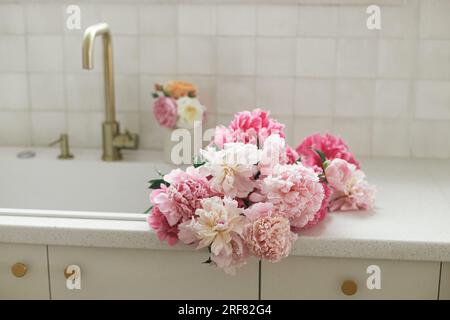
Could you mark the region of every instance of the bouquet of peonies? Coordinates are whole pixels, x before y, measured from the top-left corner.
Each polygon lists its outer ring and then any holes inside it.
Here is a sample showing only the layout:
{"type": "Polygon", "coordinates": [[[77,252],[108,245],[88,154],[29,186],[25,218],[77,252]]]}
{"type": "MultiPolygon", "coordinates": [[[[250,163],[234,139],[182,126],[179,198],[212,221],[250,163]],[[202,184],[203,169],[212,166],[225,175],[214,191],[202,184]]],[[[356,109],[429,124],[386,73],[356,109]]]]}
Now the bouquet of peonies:
{"type": "Polygon", "coordinates": [[[196,121],[202,121],[204,117],[205,107],[200,102],[197,97],[197,90],[193,84],[182,81],[170,81],[163,85],[159,84],[155,84],[155,92],[152,94],[155,99],[153,111],[156,119],[161,126],[172,129],[179,128],[192,129],[196,121]]]}
{"type": "Polygon", "coordinates": [[[372,207],[374,200],[374,187],[368,184],[362,171],[344,141],[329,134],[322,136],[318,134],[306,138],[295,150],[285,143],[284,125],[269,117],[268,112],[257,109],[251,112],[247,111],[236,114],[229,127],[220,126],[216,128],[213,142],[205,150],[201,150],[201,158],[195,165],[184,170],[176,169],[158,179],[150,181],[152,208],[147,220],[161,241],[167,241],[169,245],[174,245],[179,241],[199,248],[208,248],[210,255],[207,262],[216,265],[228,273],[234,273],[237,268],[245,264],[248,257],[252,256],[272,262],[277,262],[288,256],[298,236],[304,229],[312,227],[324,219],[328,211],[349,210],[365,210],[372,207]]]}

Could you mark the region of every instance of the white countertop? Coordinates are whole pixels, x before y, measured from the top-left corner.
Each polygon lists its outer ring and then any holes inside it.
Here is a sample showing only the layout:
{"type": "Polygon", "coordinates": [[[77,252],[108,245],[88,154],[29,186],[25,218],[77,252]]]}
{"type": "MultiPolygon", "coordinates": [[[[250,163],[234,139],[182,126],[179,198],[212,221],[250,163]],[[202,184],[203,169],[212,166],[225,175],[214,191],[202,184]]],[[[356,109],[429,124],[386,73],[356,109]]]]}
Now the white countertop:
{"type": "MultiPolygon", "coordinates": [[[[367,173],[369,181],[377,186],[378,191],[375,210],[367,212],[330,213],[323,223],[301,234],[293,250],[292,255],[313,256],[392,259],[409,260],[450,261],[450,173],[448,160],[371,159],[363,159],[362,168],[367,173]]],[[[170,248],[166,244],[161,244],[147,224],[142,214],[98,213],[37,210],[24,210],[0,209],[0,242],[55,245],[176,250],[188,250],[186,246],[180,245],[170,248]]]]}

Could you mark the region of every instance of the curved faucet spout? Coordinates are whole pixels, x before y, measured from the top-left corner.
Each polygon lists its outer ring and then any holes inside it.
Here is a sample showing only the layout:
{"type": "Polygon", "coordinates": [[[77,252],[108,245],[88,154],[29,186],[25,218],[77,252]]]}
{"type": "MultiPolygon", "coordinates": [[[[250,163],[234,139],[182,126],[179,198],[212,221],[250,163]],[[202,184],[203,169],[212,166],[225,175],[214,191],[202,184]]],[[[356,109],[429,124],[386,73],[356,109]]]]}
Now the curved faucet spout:
{"type": "Polygon", "coordinates": [[[83,69],[93,69],[93,57],[95,38],[98,36],[102,36],[103,42],[104,69],[105,91],[105,108],[106,117],[105,122],[110,123],[116,123],[114,82],[113,67],[112,40],[111,33],[108,24],[104,23],[98,23],[87,28],[84,34],[82,45],[82,63],[83,69]]]}

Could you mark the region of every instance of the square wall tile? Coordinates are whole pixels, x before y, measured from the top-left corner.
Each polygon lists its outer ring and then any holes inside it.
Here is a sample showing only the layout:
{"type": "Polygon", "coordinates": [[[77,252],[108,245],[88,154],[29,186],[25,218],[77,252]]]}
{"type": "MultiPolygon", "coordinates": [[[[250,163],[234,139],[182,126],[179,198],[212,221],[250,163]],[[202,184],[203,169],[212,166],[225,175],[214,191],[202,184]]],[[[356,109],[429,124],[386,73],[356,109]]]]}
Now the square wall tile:
{"type": "Polygon", "coordinates": [[[217,111],[222,114],[233,114],[244,109],[250,109],[255,107],[255,79],[247,77],[219,77],[217,81],[217,111]]]}
{"type": "Polygon", "coordinates": [[[63,133],[67,133],[66,120],[66,116],[64,112],[44,112],[31,112],[31,119],[32,135],[33,145],[40,146],[48,146],[52,142],[58,139],[59,135],[63,133]]]}
{"type": "Polygon", "coordinates": [[[376,80],[374,116],[376,117],[389,118],[406,118],[409,114],[409,98],[411,87],[409,81],[399,80],[389,80],[376,80]]]}
{"type": "Polygon", "coordinates": [[[114,61],[115,72],[128,73],[139,73],[139,49],[138,40],[137,36],[116,36],[114,39],[113,49],[114,61]]]}
{"type": "Polygon", "coordinates": [[[138,28],[138,18],[137,7],[134,5],[108,4],[103,4],[100,8],[100,15],[102,20],[107,22],[111,29],[112,34],[137,34],[138,28]]]}
{"type": "Polygon", "coordinates": [[[28,67],[30,71],[37,72],[57,72],[63,70],[63,36],[30,36],[28,39],[28,67]]]}
{"type": "Polygon", "coordinates": [[[450,139],[448,138],[450,135],[450,121],[424,121],[419,120],[417,121],[413,121],[411,133],[412,147],[412,154],[414,157],[433,158],[450,158],[450,139]]]}
{"type": "Polygon", "coordinates": [[[140,45],[140,66],[139,70],[144,73],[165,74],[175,74],[177,69],[177,45],[175,37],[142,37],[140,45]]]}
{"type": "Polygon", "coordinates": [[[16,111],[4,112],[0,112],[0,145],[7,146],[27,146],[31,144],[30,116],[29,112],[16,111]]]}
{"type": "Polygon", "coordinates": [[[151,96],[154,91],[154,86],[156,83],[163,84],[168,81],[172,80],[172,77],[164,75],[159,76],[157,75],[140,75],[140,103],[139,101],[141,111],[146,111],[148,112],[153,110],[153,104],[155,99],[151,96]]]}
{"type": "Polygon", "coordinates": [[[217,73],[220,75],[254,75],[256,66],[255,60],[256,54],[256,44],[254,38],[242,37],[219,37],[217,40],[217,73]]]}
{"type": "Polygon", "coordinates": [[[294,102],[295,82],[294,78],[256,78],[256,107],[267,110],[271,110],[272,114],[277,115],[287,115],[291,116],[294,112],[294,102]]]}
{"type": "Polygon", "coordinates": [[[381,24],[380,36],[385,37],[412,38],[417,34],[418,27],[416,21],[416,14],[417,6],[416,2],[409,1],[405,1],[404,5],[396,6],[381,6],[381,13],[382,17],[381,24]]]}
{"type": "Polygon", "coordinates": [[[336,42],[334,39],[318,38],[302,38],[297,40],[297,49],[296,72],[297,76],[334,76],[336,67],[336,42]]]}
{"type": "Polygon", "coordinates": [[[338,27],[338,31],[340,36],[351,37],[376,37],[380,31],[377,30],[371,30],[367,28],[367,21],[368,15],[366,12],[367,6],[362,5],[358,6],[343,5],[339,7],[338,27]]]}
{"type": "Polygon", "coordinates": [[[17,110],[21,110],[28,109],[28,100],[27,79],[25,74],[10,74],[0,73],[0,110],[6,110],[10,109],[17,110]]]}
{"type": "Polygon", "coordinates": [[[23,6],[16,4],[0,4],[0,34],[23,34],[25,30],[24,15],[24,11],[23,6]]]}
{"type": "Polygon", "coordinates": [[[368,156],[371,154],[372,126],[371,120],[367,119],[335,119],[333,133],[343,138],[347,143],[350,147],[352,152],[357,156],[368,156]]]}
{"type": "Polygon", "coordinates": [[[297,31],[297,25],[298,11],[297,6],[279,5],[270,5],[264,6],[258,6],[257,21],[257,31],[258,35],[267,36],[295,36],[297,31]]]}
{"type": "Polygon", "coordinates": [[[332,132],[333,127],[332,124],[332,117],[301,117],[295,117],[293,138],[292,147],[296,147],[308,136],[316,133],[320,133],[322,134],[332,132]]]}
{"type": "Polygon", "coordinates": [[[333,116],[334,81],[329,79],[298,79],[296,82],[295,96],[294,113],[296,115],[308,116],[329,117],[333,116]]]}
{"type": "Polygon", "coordinates": [[[60,34],[64,31],[65,27],[65,22],[63,19],[65,17],[62,5],[53,3],[29,3],[25,5],[26,16],[26,22],[27,32],[31,34],[60,34]]]}
{"type": "Polygon", "coordinates": [[[123,131],[127,130],[132,133],[136,133],[139,134],[140,132],[140,117],[139,112],[118,112],[117,116],[117,120],[120,124],[123,131]]]}
{"type": "Polygon", "coordinates": [[[168,129],[164,128],[157,124],[155,119],[153,113],[149,111],[141,111],[139,115],[140,124],[140,147],[145,149],[149,149],[162,150],[163,146],[162,140],[168,133],[168,129]]]}
{"type": "Polygon", "coordinates": [[[96,73],[87,73],[73,74],[66,75],[67,107],[69,111],[94,111],[103,110],[104,106],[104,92],[102,79],[100,74],[96,73]]]}
{"type": "Polygon", "coordinates": [[[423,40],[419,42],[419,61],[418,65],[419,69],[419,77],[429,79],[450,79],[450,40],[445,41],[433,40],[423,40]]]}
{"type": "Polygon", "coordinates": [[[216,34],[216,7],[207,5],[180,5],[178,8],[178,33],[182,35],[212,35],[216,34]]]}
{"type": "Polygon", "coordinates": [[[338,44],[337,71],[339,76],[360,77],[370,77],[375,75],[377,62],[377,41],[373,39],[356,39],[349,38],[345,39],[339,39],[338,44]]]}
{"type": "Polygon", "coordinates": [[[219,5],[217,8],[217,33],[220,35],[224,35],[247,36],[255,35],[256,31],[256,7],[249,5],[219,5]]]}
{"type": "Polygon", "coordinates": [[[40,110],[65,110],[65,105],[64,76],[61,74],[30,74],[29,77],[30,88],[31,106],[33,111],[40,110]]]}
{"type": "Polygon", "coordinates": [[[295,40],[292,38],[281,39],[273,38],[257,38],[257,68],[256,70],[258,75],[273,76],[291,76],[295,75],[295,53],[296,47],[295,40]]]}
{"type": "Polygon", "coordinates": [[[424,1],[420,1],[420,34],[419,32],[421,38],[436,39],[450,39],[450,2],[446,0],[426,0],[424,1]]]}
{"type": "Polygon", "coordinates": [[[297,30],[298,35],[305,36],[322,36],[329,37],[337,35],[338,25],[338,6],[299,6],[298,26],[297,30]]]}
{"type": "Polygon", "coordinates": [[[335,111],[337,116],[346,117],[371,117],[373,113],[373,105],[375,89],[375,83],[371,80],[342,79],[337,81],[336,86],[336,102],[335,111]]]}
{"type": "Polygon", "coordinates": [[[406,157],[410,156],[410,148],[411,140],[409,128],[409,120],[398,120],[391,119],[387,120],[374,120],[373,143],[373,155],[378,156],[406,157]]]}
{"type": "Polygon", "coordinates": [[[139,79],[138,75],[122,74],[117,74],[115,79],[116,83],[115,89],[116,97],[116,107],[119,112],[127,111],[127,112],[139,110],[139,79]]]}
{"type": "Polygon", "coordinates": [[[0,35],[0,72],[20,72],[26,70],[26,55],[25,36],[6,36],[0,35]]]}
{"type": "Polygon", "coordinates": [[[390,39],[379,39],[378,75],[383,77],[404,78],[411,77],[413,71],[415,56],[416,58],[416,48],[412,40],[390,39]]]}
{"type": "Polygon", "coordinates": [[[73,147],[94,148],[100,148],[102,144],[102,124],[104,116],[103,112],[73,113],[71,112],[67,114],[68,124],[68,131],[70,142],[73,147]]]}
{"type": "Polygon", "coordinates": [[[177,32],[177,7],[174,5],[170,5],[156,4],[154,5],[143,5],[138,8],[139,14],[139,33],[146,35],[175,35],[177,32]]]}
{"type": "Polygon", "coordinates": [[[178,39],[178,72],[188,74],[197,74],[206,75],[215,73],[215,62],[216,56],[214,39],[211,37],[182,37],[178,39]]]}
{"type": "Polygon", "coordinates": [[[450,81],[418,81],[416,84],[415,94],[416,92],[416,118],[421,119],[445,119],[450,120],[450,81]]]}

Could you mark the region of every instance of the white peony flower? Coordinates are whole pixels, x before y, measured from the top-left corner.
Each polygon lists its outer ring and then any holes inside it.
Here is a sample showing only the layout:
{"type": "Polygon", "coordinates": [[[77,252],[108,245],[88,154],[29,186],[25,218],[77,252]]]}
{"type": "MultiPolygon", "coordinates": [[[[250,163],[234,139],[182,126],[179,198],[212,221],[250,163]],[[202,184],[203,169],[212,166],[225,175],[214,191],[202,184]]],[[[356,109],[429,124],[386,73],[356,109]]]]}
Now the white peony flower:
{"type": "Polygon", "coordinates": [[[253,178],[257,171],[257,166],[260,156],[260,152],[256,145],[239,143],[226,143],[221,151],[210,147],[205,150],[201,150],[201,154],[205,162],[204,167],[213,178],[210,182],[211,190],[218,192],[230,197],[246,197],[255,188],[255,182],[253,178]]]}
{"type": "Polygon", "coordinates": [[[203,115],[205,111],[205,107],[201,104],[199,100],[195,98],[183,97],[176,100],[177,106],[178,118],[177,123],[177,127],[181,128],[190,129],[194,128],[194,123],[197,121],[201,122],[203,118],[203,115]]]}

